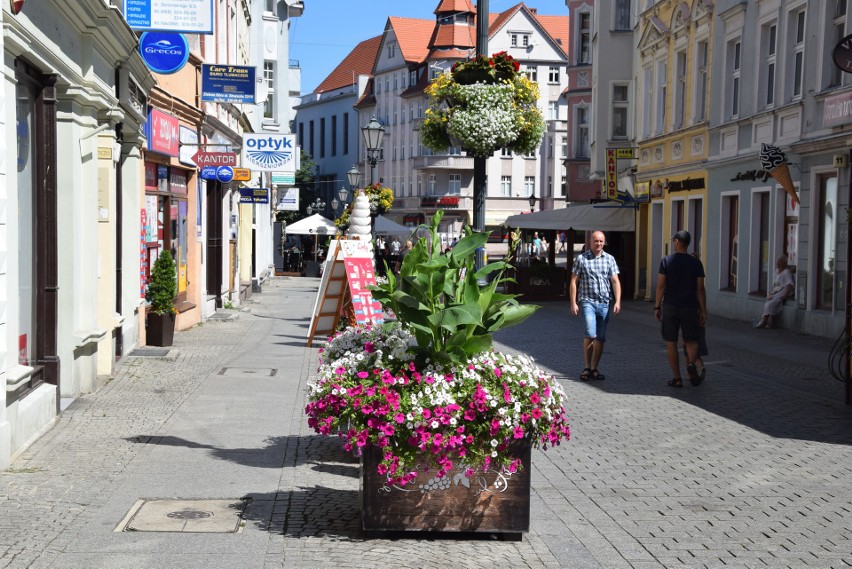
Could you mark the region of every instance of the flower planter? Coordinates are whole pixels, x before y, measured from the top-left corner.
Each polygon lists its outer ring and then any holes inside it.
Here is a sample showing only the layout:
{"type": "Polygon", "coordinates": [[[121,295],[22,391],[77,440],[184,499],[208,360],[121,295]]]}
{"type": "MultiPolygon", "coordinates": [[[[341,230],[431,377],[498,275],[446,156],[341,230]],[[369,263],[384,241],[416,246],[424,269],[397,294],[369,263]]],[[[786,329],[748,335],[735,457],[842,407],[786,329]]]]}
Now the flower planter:
{"type": "Polygon", "coordinates": [[[391,486],[383,475],[377,473],[377,466],[381,460],[380,451],[374,447],[366,448],[362,457],[360,498],[363,529],[369,532],[405,532],[412,531],[473,532],[515,534],[529,531],[530,498],[531,444],[527,441],[513,449],[512,455],[521,459],[523,468],[514,474],[478,471],[467,477],[462,469],[456,468],[443,478],[436,478],[434,470],[420,473],[415,480],[404,486],[391,486]]]}
{"type": "Polygon", "coordinates": [[[173,313],[169,314],[157,314],[148,312],[146,319],[146,344],[152,346],[171,346],[173,342],[175,323],[175,316],[173,313]]]}

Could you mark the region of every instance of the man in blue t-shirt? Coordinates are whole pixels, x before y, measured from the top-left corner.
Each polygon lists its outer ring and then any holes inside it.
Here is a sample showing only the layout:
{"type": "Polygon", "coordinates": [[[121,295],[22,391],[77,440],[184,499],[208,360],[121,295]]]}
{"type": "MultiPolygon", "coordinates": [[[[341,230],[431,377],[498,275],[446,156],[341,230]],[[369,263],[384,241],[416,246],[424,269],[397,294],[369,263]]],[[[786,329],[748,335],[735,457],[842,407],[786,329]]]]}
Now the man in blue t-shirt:
{"type": "Polygon", "coordinates": [[[654,313],[657,320],[661,321],[662,336],[667,345],[667,353],[669,364],[674,375],[667,385],[674,387],[682,387],[677,344],[679,331],[683,336],[690,362],[687,366],[687,372],[692,384],[697,387],[704,380],[706,373],[699,351],[699,341],[700,328],[706,323],[706,312],[705,273],[701,261],[686,252],[691,240],[689,232],[682,230],[675,233],[673,239],[674,253],[664,258],[660,264],[654,308],[654,313]]]}

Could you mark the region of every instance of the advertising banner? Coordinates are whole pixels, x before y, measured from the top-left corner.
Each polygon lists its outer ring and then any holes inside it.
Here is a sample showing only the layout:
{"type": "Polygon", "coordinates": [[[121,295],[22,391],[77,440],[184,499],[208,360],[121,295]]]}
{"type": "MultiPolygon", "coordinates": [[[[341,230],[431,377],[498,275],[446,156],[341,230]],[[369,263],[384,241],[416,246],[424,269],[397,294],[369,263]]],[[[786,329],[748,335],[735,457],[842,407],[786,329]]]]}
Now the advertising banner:
{"type": "Polygon", "coordinates": [[[139,39],[139,51],[145,64],[151,71],[161,74],[172,74],[182,69],[188,60],[190,49],[186,38],[183,34],[152,32],[145,32],[139,39]]]}
{"type": "Polygon", "coordinates": [[[269,204],[269,188],[240,188],[240,203],[250,203],[269,204]]]}
{"type": "Polygon", "coordinates": [[[179,156],[179,150],[180,132],[178,119],[155,108],[151,108],[148,117],[145,128],[147,138],[148,150],[175,157],[179,156]]]}
{"type": "Polygon", "coordinates": [[[124,17],[130,28],[139,31],[159,31],[181,33],[204,34],[213,34],[213,0],[124,0],[124,17]]]}
{"type": "Polygon", "coordinates": [[[298,154],[295,142],[295,135],[290,134],[244,133],[241,160],[241,166],[256,171],[273,172],[271,171],[295,173],[297,167],[296,158],[298,154]]]}
{"type": "Polygon", "coordinates": [[[287,188],[283,190],[279,190],[280,201],[277,205],[277,209],[280,211],[299,211],[299,188],[287,188]]]}
{"type": "Polygon", "coordinates": [[[373,258],[352,257],[344,260],[356,323],[360,325],[373,324],[381,324],[384,320],[381,304],[372,298],[372,292],[366,287],[377,284],[373,267],[373,258]]]}
{"type": "Polygon", "coordinates": [[[217,65],[203,64],[201,67],[202,101],[223,102],[237,104],[255,104],[255,67],[230,65],[217,65]]]}

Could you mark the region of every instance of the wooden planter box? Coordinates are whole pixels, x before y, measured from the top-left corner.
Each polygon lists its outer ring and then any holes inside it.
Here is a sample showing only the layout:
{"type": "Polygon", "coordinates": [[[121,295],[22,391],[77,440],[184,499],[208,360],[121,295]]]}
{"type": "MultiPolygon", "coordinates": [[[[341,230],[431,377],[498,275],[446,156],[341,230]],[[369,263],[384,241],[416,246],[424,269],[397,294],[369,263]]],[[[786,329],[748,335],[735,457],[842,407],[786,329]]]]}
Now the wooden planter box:
{"type": "Polygon", "coordinates": [[[173,342],[175,323],[175,314],[156,314],[148,312],[146,319],[146,344],[152,346],[171,346],[173,342]]]}
{"type": "Polygon", "coordinates": [[[528,442],[517,447],[513,455],[522,460],[523,467],[518,473],[502,475],[496,472],[476,472],[468,479],[460,468],[439,479],[435,478],[435,471],[420,473],[417,479],[403,487],[389,486],[385,477],[375,470],[381,459],[380,451],[372,447],[365,451],[361,463],[361,509],[363,529],[368,532],[397,532],[420,531],[447,532],[476,532],[510,534],[518,534],[529,531],[530,503],[531,446],[528,442]]]}

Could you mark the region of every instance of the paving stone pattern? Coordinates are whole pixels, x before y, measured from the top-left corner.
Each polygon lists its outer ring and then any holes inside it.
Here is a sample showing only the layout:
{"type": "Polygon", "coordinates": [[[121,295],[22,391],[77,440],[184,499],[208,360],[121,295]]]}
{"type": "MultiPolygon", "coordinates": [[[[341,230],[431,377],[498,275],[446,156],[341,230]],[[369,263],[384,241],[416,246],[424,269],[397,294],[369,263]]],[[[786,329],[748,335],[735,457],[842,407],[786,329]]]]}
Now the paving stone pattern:
{"type": "Polygon", "coordinates": [[[674,390],[665,385],[670,375],[650,304],[630,301],[611,323],[601,369],[606,381],[580,382],[582,326],[563,303],[548,303],[528,322],[497,335],[499,349],[529,354],[559,377],[567,392],[573,440],[554,449],[533,454],[531,531],[520,542],[429,536],[368,540],[359,527],[358,460],[342,451],[335,439],[313,434],[304,420],[305,382],[316,367],[317,349],[303,346],[318,279],[276,278],[240,310],[176,335],[172,359],[124,358],[107,386],[75,400],[51,428],[0,475],[0,567],[17,568],[347,568],[422,568],[455,567],[584,568],[777,567],[839,568],[852,566],[852,408],[845,406],[843,384],[831,379],[825,367],[832,341],[712,318],[708,326],[708,376],[704,385],[674,390]],[[202,537],[176,533],[114,533],[116,526],[138,498],[251,498],[242,533],[202,537]],[[229,374],[221,370],[279,370],[274,374],[229,374]]]}

